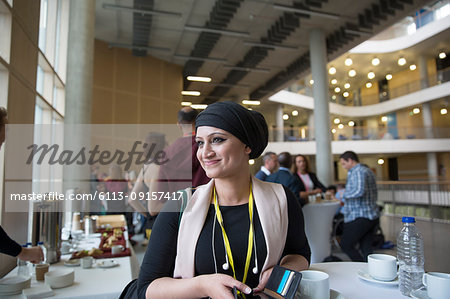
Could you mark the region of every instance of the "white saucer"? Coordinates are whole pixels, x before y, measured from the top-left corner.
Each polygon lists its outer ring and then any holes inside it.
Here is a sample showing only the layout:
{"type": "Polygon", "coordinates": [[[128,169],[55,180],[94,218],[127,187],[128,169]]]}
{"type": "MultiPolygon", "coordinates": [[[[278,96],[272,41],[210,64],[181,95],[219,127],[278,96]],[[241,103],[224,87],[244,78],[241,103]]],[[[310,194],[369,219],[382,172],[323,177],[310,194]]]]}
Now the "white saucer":
{"type": "Polygon", "coordinates": [[[64,265],[68,267],[75,267],[80,266],[80,260],[78,259],[74,259],[72,260],[68,260],[64,262],[64,265]]]}
{"type": "Polygon", "coordinates": [[[116,261],[112,260],[105,260],[101,261],[97,261],[96,263],[97,267],[104,268],[110,268],[115,267],[119,265],[116,261]]]}
{"type": "Polygon", "coordinates": [[[428,296],[427,292],[427,289],[425,288],[420,288],[420,289],[412,291],[410,294],[410,295],[412,298],[421,299],[432,299],[428,296]]]}
{"type": "Polygon", "coordinates": [[[330,289],[330,299],[345,299],[345,296],[337,291],[332,289],[330,289]]]}
{"type": "Polygon", "coordinates": [[[357,272],[359,278],[366,281],[380,284],[389,285],[398,285],[398,277],[391,281],[383,281],[375,279],[366,272],[366,271],[359,269],[357,272]]]}

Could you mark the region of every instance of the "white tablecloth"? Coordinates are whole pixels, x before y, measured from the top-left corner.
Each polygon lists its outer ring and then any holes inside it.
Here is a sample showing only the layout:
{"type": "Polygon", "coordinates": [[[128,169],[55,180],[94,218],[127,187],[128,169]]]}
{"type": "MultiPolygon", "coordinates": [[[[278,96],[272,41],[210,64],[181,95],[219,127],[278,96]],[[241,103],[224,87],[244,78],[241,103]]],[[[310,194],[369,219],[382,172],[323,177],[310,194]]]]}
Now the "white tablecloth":
{"type": "Polygon", "coordinates": [[[401,294],[397,286],[387,285],[365,281],[360,279],[357,274],[358,268],[368,272],[367,263],[345,262],[333,262],[331,263],[324,263],[312,264],[310,268],[312,270],[317,270],[325,272],[330,275],[330,288],[340,292],[347,299],[394,299],[409,298],[401,294]]]}
{"type": "Polygon", "coordinates": [[[308,239],[311,250],[311,263],[321,263],[331,252],[330,238],[333,218],[340,204],[339,202],[335,201],[333,202],[325,202],[308,204],[303,207],[303,211],[305,222],[305,232],[308,239]]]}
{"type": "MultiPolygon", "coordinates": [[[[73,269],[75,273],[74,285],[68,287],[59,289],[54,289],[54,296],[48,298],[69,298],[78,299],[82,298],[97,299],[117,299],[126,285],[132,280],[138,277],[139,269],[139,265],[133,249],[128,242],[131,252],[131,256],[116,258],[111,259],[115,261],[120,265],[112,268],[100,268],[95,266],[89,269],[84,269],[80,266],[76,267],[70,267],[64,266],[64,262],[70,258],[70,255],[63,255],[60,262],[50,265],[49,271],[63,268],[66,269],[73,269]]],[[[35,275],[33,275],[31,287],[39,286],[45,283],[37,280],[36,282],[35,275]]],[[[5,276],[17,275],[17,267],[5,276]]],[[[14,299],[23,298],[21,294],[5,298],[14,299]]],[[[97,260],[102,262],[102,259],[97,260]]]]}

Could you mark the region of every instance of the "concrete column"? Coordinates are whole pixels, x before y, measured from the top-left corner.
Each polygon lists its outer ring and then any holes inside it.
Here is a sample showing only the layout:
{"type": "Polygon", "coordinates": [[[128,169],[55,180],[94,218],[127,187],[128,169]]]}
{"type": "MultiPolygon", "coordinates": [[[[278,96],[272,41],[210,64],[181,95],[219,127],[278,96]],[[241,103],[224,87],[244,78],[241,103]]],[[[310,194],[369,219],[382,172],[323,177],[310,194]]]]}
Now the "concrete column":
{"type": "MultiPolygon", "coordinates": [[[[433,127],[432,113],[430,103],[422,103],[422,110],[423,124],[425,131],[425,138],[434,138],[433,127]]],[[[438,176],[438,168],[437,157],[436,153],[430,152],[432,153],[427,153],[428,176],[430,180],[437,180],[438,176]]],[[[424,89],[429,87],[429,84],[427,68],[427,61],[426,56],[420,54],[419,59],[419,68],[421,84],[421,88],[424,89]]]]}
{"type": "Polygon", "coordinates": [[[282,104],[278,104],[276,111],[276,141],[279,142],[283,142],[284,140],[284,121],[282,117],[283,117],[283,106],[282,104]]]}
{"type": "MultiPolygon", "coordinates": [[[[94,39],[95,19],[95,1],[70,1],[67,62],[66,98],[65,109],[65,138],[64,143],[66,149],[80,149],[80,145],[89,145],[90,136],[87,128],[82,128],[79,124],[91,124],[91,119],[93,80],[94,39]]],[[[79,188],[82,193],[89,193],[89,185],[90,169],[88,164],[78,166],[72,165],[64,167],[64,182],[63,187],[65,192],[69,189],[79,188]]],[[[74,206],[73,211],[79,210],[88,211],[88,207],[74,206]]]]}
{"type": "Polygon", "coordinates": [[[313,141],[315,137],[314,130],[315,126],[314,125],[314,111],[312,111],[309,113],[308,120],[308,132],[307,136],[308,140],[313,141]]]}
{"type": "Polygon", "coordinates": [[[70,1],[70,10],[68,40],[67,67],[66,96],[65,113],[65,124],[91,124],[92,91],[93,85],[94,34],[95,16],[95,1],[70,1]]]}
{"type": "Polygon", "coordinates": [[[326,46],[325,34],[322,29],[315,28],[310,31],[309,41],[310,43],[310,60],[312,75],[314,82],[313,88],[315,123],[314,127],[316,144],[316,168],[319,179],[326,185],[330,185],[333,181],[333,168],[331,146],[331,138],[329,112],[329,99],[328,84],[326,46]]]}

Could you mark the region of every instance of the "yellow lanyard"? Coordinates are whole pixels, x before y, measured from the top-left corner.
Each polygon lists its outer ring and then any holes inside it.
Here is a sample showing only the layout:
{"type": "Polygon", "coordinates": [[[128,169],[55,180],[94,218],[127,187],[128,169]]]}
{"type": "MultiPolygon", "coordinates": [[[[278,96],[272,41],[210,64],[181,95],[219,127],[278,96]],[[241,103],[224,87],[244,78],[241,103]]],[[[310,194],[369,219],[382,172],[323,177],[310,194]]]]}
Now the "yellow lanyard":
{"type": "MultiPolygon", "coordinates": [[[[254,232],[253,223],[253,206],[252,187],[250,183],[250,187],[249,204],[248,202],[250,225],[248,239],[248,243],[247,254],[244,273],[242,283],[245,283],[247,278],[247,273],[249,268],[250,262],[253,246],[253,236],[254,232]]],[[[222,231],[223,238],[225,243],[226,251],[233,273],[234,279],[238,279],[236,277],[233,258],[229,241],[223,225],[223,219],[219,207],[217,199],[215,187],[214,187],[213,191],[215,211],[216,211],[217,219],[221,227],[222,231]]]]}

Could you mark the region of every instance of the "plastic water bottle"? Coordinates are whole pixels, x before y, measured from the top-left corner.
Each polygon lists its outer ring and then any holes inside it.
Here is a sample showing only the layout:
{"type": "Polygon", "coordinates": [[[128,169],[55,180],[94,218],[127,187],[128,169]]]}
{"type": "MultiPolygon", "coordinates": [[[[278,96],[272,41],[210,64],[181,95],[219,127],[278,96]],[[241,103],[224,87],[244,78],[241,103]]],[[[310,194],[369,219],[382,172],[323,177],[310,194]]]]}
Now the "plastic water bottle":
{"type": "Polygon", "coordinates": [[[403,227],[398,236],[397,241],[397,255],[399,263],[399,288],[402,294],[406,296],[409,296],[411,292],[422,287],[422,277],[424,273],[424,258],[423,239],[415,224],[415,217],[402,217],[403,227]]]}
{"type": "Polygon", "coordinates": [[[38,242],[38,244],[37,245],[42,249],[44,258],[42,259],[44,260],[39,263],[41,264],[47,263],[47,250],[43,242],[38,242]]]}
{"type": "MultiPolygon", "coordinates": [[[[19,259],[17,260],[18,274],[20,276],[29,276],[30,274],[29,269],[27,263],[27,261],[19,259]]],[[[26,245],[21,246],[25,248],[28,246],[26,245]]]]}

